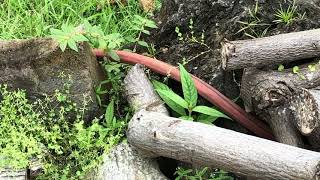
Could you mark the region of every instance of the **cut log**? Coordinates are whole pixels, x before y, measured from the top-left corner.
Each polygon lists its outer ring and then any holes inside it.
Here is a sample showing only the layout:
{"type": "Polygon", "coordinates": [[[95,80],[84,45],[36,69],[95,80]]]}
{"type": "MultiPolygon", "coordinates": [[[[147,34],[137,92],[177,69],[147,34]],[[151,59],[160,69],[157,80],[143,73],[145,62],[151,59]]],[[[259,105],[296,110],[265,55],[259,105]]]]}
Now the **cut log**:
{"type": "Polygon", "coordinates": [[[113,148],[110,153],[104,155],[102,165],[101,165],[93,171],[88,174],[85,179],[88,180],[135,180],[139,179],[144,180],[144,179],[151,180],[168,180],[160,171],[157,163],[155,159],[146,157],[130,145],[126,143],[121,143],[113,148]]]}
{"type": "Polygon", "coordinates": [[[315,29],[313,30],[303,31],[277,35],[273,36],[254,39],[246,40],[231,41],[227,41],[222,42],[222,47],[221,51],[222,59],[222,65],[223,69],[228,70],[240,69],[244,68],[253,67],[262,67],[268,65],[277,65],[282,63],[300,60],[309,58],[320,57],[320,29],[315,29]]]}
{"type": "Polygon", "coordinates": [[[3,169],[1,170],[0,171],[0,180],[26,180],[27,178],[27,170],[25,169],[18,170],[8,169],[3,169]]]}
{"type": "Polygon", "coordinates": [[[169,115],[169,113],[166,108],[163,102],[158,95],[154,90],[153,86],[144,72],[143,67],[142,65],[137,64],[131,68],[124,80],[124,86],[127,99],[130,105],[133,107],[135,111],[137,111],[141,109],[147,109],[148,111],[152,111],[162,113],[169,115]]]}
{"type": "Polygon", "coordinates": [[[307,136],[308,139],[313,148],[318,151],[320,150],[320,94],[320,90],[318,89],[309,89],[311,90],[301,88],[300,90],[296,90],[296,92],[292,98],[290,105],[295,117],[295,123],[298,129],[303,135],[307,136]]]}
{"type": "Polygon", "coordinates": [[[256,179],[274,179],[281,180],[288,179],[311,180],[320,178],[320,153],[315,152],[283,144],[248,135],[214,126],[179,119],[170,117],[157,113],[141,110],[131,119],[127,133],[128,142],[140,149],[154,153],[158,155],[172,158],[191,163],[196,163],[211,167],[218,167],[223,169],[252,177],[256,177],[256,179]]]}
{"type": "Polygon", "coordinates": [[[270,124],[276,138],[280,142],[296,146],[302,147],[303,143],[300,135],[293,123],[294,119],[291,112],[289,103],[294,95],[294,89],[297,87],[312,88],[320,85],[320,72],[318,71],[311,72],[307,67],[300,67],[300,75],[293,74],[291,68],[281,72],[274,70],[266,71],[255,69],[245,69],[242,79],[241,92],[241,97],[245,104],[247,111],[253,111],[270,124]],[[302,80],[301,76],[306,77],[302,80]]]}
{"type": "MultiPolygon", "coordinates": [[[[97,168],[91,172],[87,175],[86,179],[91,180],[108,180],[112,179],[123,180],[148,179],[153,180],[165,180],[169,178],[165,177],[159,169],[156,159],[152,159],[153,154],[139,150],[125,143],[121,143],[112,149],[109,154],[104,155],[102,165],[97,168]]],[[[145,74],[142,65],[135,65],[130,70],[125,78],[124,85],[125,90],[128,101],[135,110],[146,109],[160,113],[168,116],[168,112],[165,107],[161,100],[159,96],[155,93],[153,87],[151,83],[145,74]]]]}

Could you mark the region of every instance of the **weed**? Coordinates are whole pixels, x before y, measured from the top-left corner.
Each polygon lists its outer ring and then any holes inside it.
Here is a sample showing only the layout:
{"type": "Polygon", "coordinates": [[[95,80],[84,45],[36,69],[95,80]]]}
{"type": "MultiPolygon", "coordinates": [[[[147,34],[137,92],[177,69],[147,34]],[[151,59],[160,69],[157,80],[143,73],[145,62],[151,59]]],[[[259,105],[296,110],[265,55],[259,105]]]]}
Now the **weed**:
{"type": "Polygon", "coordinates": [[[177,174],[176,180],[206,180],[204,179],[213,180],[231,180],[235,179],[227,174],[229,173],[222,170],[217,170],[214,172],[208,172],[209,168],[207,167],[205,167],[199,170],[199,169],[194,170],[190,169],[185,169],[181,167],[178,167],[175,173],[176,176],[177,174]]]}
{"type": "Polygon", "coordinates": [[[76,104],[70,100],[69,90],[71,84],[66,83],[62,91],[57,89],[52,96],[46,96],[44,100],[39,99],[33,103],[28,101],[25,91],[21,90],[15,91],[9,91],[5,85],[0,86],[0,95],[1,99],[0,104],[0,144],[2,148],[0,150],[0,168],[15,168],[13,169],[27,168],[35,158],[42,163],[43,173],[37,178],[41,179],[76,179],[84,177],[87,172],[101,162],[102,154],[108,152],[110,148],[119,142],[124,135],[125,121],[115,118],[113,114],[113,101],[110,102],[105,113],[104,119],[95,119],[90,123],[84,123],[83,117],[86,112],[88,97],[84,97],[83,104],[76,104]]]}
{"type": "Polygon", "coordinates": [[[180,32],[180,28],[178,27],[175,28],[175,31],[177,35],[178,40],[189,44],[198,44],[206,48],[206,50],[201,52],[198,54],[187,59],[184,57],[183,56],[182,63],[184,65],[185,65],[201,56],[211,52],[213,52],[213,50],[210,46],[205,43],[205,38],[204,31],[202,32],[200,37],[198,37],[195,35],[194,28],[194,23],[193,19],[190,19],[189,22],[188,29],[189,27],[190,34],[187,33],[184,35],[180,32]]]}
{"type": "Polygon", "coordinates": [[[291,24],[295,19],[296,21],[297,15],[297,11],[296,13],[297,7],[294,2],[292,5],[288,6],[288,8],[287,9],[283,9],[281,3],[280,5],[280,9],[278,9],[274,15],[277,19],[273,21],[279,23],[283,23],[287,25],[291,24]]]}
{"type": "Polygon", "coordinates": [[[234,33],[237,34],[241,32],[243,32],[245,36],[247,36],[251,38],[255,38],[264,37],[266,34],[270,26],[270,24],[263,23],[263,22],[259,17],[259,12],[260,10],[259,3],[257,0],[256,3],[253,9],[249,9],[249,19],[246,21],[238,21],[241,27],[241,28],[238,32],[234,33]],[[261,28],[263,29],[261,32],[261,28]]]}
{"type": "Polygon", "coordinates": [[[35,0],[31,1],[23,0],[12,0],[8,1],[4,1],[0,3],[0,39],[25,39],[37,37],[44,37],[50,35],[50,28],[59,29],[64,24],[74,25],[79,24],[87,20],[94,25],[99,25],[105,34],[120,33],[122,37],[135,36],[138,32],[131,28],[133,25],[134,15],[139,15],[143,17],[147,17],[147,14],[143,12],[139,6],[138,0],[128,0],[127,6],[119,5],[113,5],[107,2],[109,1],[93,0],[88,1],[86,0],[76,0],[78,1],[70,0],[57,1],[47,0],[35,0]]]}
{"type": "Polygon", "coordinates": [[[139,32],[137,38],[130,38],[130,40],[128,40],[132,43],[136,43],[135,44],[133,51],[134,52],[136,51],[137,45],[148,48],[150,46],[146,42],[141,40],[142,33],[143,34],[150,35],[150,32],[145,28],[157,28],[157,27],[154,21],[149,20],[138,15],[135,15],[134,21],[133,22],[134,24],[132,28],[138,32],[139,32]]]}
{"type": "Polygon", "coordinates": [[[192,77],[190,75],[180,63],[180,66],[181,81],[184,98],[181,97],[175,93],[166,85],[160,82],[154,80],[153,83],[155,89],[159,95],[165,102],[169,107],[179,115],[181,119],[190,120],[197,120],[197,121],[209,124],[213,123],[218,117],[222,117],[230,119],[230,118],[219,111],[213,108],[205,106],[197,106],[198,93],[193,81],[192,77]],[[196,112],[202,114],[197,118],[192,115],[192,112],[196,112]],[[187,111],[189,113],[186,113],[186,109],[187,111]]]}

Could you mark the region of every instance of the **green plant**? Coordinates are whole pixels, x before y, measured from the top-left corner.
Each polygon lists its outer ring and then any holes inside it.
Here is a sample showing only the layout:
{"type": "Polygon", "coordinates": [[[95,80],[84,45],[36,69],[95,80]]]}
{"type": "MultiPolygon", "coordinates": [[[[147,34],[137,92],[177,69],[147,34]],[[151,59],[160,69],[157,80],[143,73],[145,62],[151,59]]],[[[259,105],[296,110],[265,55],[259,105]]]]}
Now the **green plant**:
{"type": "Polygon", "coordinates": [[[300,72],[300,68],[298,66],[294,66],[292,70],[293,73],[298,75],[301,79],[305,80],[307,78],[300,72]]]}
{"type": "Polygon", "coordinates": [[[84,117],[87,110],[88,97],[84,96],[82,104],[76,104],[70,98],[69,90],[72,82],[69,78],[62,91],[56,90],[53,95],[47,96],[43,99],[38,99],[33,103],[29,102],[24,90],[9,91],[5,85],[0,86],[0,147],[0,169],[5,168],[11,168],[15,169],[28,168],[32,162],[36,159],[41,162],[43,170],[38,179],[76,179],[83,178],[89,170],[95,167],[101,162],[103,153],[107,153],[111,147],[119,142],[124,135],[124,129],[127,121],[118,119],[113,115],[114,107],[113,101],[110,102],[105,113],[104,119],[95,119],[91,122],[85,122],[84,117]]]}
{"type": "Polygon", "coordinates": [[[294,2],[291,6],[290,4],[287,9],[283,9],[281,3],[280,5],[280,9],[278,9],[274,15],[277,19],[273,21],[279,23],[283,23],[287,25],[291,24],[297,17],[297,11],[296,13],[297,7],[294,2]]]}
{"type": "Polygon", "coordinates": [[[205,167],[199,170],[199,169],[194,170],[190,169],[185,169],[181,167],[178,167],[175,173],[176,176],[177,174],[176,180],[206,180],[204,179],[213,180],[231,180],[235,179],[233,177],[228,175],[228,173],[222,170],[217,170],[213,172],[208,172],[209,168],[207,167],[205,167]]]}
{"type": "Polygon", "coordinates": [[[184,56],[182,59],[182,64],[185,65],[201,56],[213,51],[213,50],[210,46],[205,43],[205,35],[203,30],[200,37],[196,36],[194,30],[194,22],[192,18],[191,20],[190,18],[188,27],[190,32],[191,33],[182,34],[179,27],[177,26],[175,29],[175,31],[177,35],[178,40],[184,43],[193,44],[197,44],[203,47],[205,47],[206,50],[201,52],[198,54],[194,56],[187,59],[184,56]]]}
{"type": "Polygon", "coordinates": [[[139,15],[143,17],[150,16],[139,7],[139,2],[135,0],[128,0],[126,6],[108,3],[108,0],[76,0],[78,1],[70,0],[59,0],[55,1],[49,0],[35,0],[31,1],[27,0],[7,0],[5,1],[1,1],[0,6],[0,39],[25,39],[37,37],[44,37],[50,35],[50,28],[59,28],[64,24],[70,24],[72,25],[79,24],[87,20],[94,25],[100,25],[102,30],[107,34],[120,33],[122,37],[135,36],[138,32],[130,28],[133,24],[134,15],[139,15]]]}
{"type": "Polygon", "coordinates": [[[249,17],[247,21],[238,21],[238,22],[240,25],[241,29],[237,32],[234,34],[239,34],[237,33],[243,32],[245,36],[247,36],[251,38],[255,38],[264,37],[266,34],[270,26],[270,24],[263,23],[263,22],[259,17],[259,12],[261,8],[259,6],[259,1],[256,1],[256,2],[255,6],[251,9],[249,9],[249,17]]]}
{"type": "Polygon", "coordinates": [[[97,48],[104,49],[112,59],[119,61],[119,58],[113,50],[120,47],[124,40],[119,33],[115,33],[107,35],[105,35],[100,26],[93,26],[86,20],[83,24],[77,27],[74,27],[70,25],[62,24],[61,30],[52,28],[50,29],[51,33],[50,37],[54,39],[58,42],[61,49],[63,52],[67,46],[72,49],[78,52],[77,43],[87,41],[89,41],[92,46],[97,48]]]}
{"type": "Polygon", "coordinates": [[[153,21],[138,15],[134,15],[133,24],[132,29],[136,30],[138,32],[138,36],[136,38],[130,37],[125,38],[130,42],[135,44],[133,51],[134,52],[136,52],[137,45],[139,45],[143,47],[149,48],[149,46],[147,42],[141,40],[142,35],[144,34],[146,35],[150,35],[150,32],[146,29],[149,28],[157,28],[157,26],[155,22],[153,21]]]}
{"type": "Polygon", "coordinates": [[[284,71],[285,68],[284,65],[280,64],[278,67],[278,71],[280,72],[284,71]]]}
{"type": "Polygon", "coordinates": [[[214,122],[218,117],[222,117],[230,119],[230,118],[219,111],[213,108],[205,106],[197,106],[198,93],[196,89],[192,78],[182,65],[179,65],[180,69],[181,81],[184,99],[175,93],[166,85],[160,82],[153,80],[153,84],[156,90],[159,95],[172,110],[177,113],[182,119],[191,120],[197,120],[197,121],[210,124],[214,122]],[[202,114],[197,119],[193,116],[192,112],[196,112],[202,114]],[[187,109],[187,114],[186,112],[187,109]]]}

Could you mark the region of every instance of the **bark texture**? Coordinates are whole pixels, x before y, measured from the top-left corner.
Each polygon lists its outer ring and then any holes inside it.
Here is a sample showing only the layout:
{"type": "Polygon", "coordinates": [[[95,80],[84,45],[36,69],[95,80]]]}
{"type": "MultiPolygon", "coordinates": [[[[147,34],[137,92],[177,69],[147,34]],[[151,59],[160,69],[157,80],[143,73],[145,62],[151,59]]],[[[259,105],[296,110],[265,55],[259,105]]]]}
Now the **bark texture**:
{"type": "Polygon", "coordinates": [[[299,75],[292,73],[292,69],[288,69],[282,72],[275,70],[271,70],[265,71],[252,68],[250,69],[246,69],[242,77],[241,96],[243,100],[247,111],[253,111],[270,124],[273,131],[276,137],[280,142],[296,146],[302,146],[301,136],[294,125],[294,117],[289,103],[295,95],[296,87],[311,88],[316,87],[320,85],[320,72],[318,71],[311,72],[306,65],[305,66],[301,66],[299,75]]]}
{"type": "Polygon", "coordinates": [[[4,170],[1,170],[0,173],[0,180],[26,180],[27,178],[27,172],[26,168],[25,170],[15,170],[8,169],[4,170]]]}
{"type": "Polygon", "coordinates": [[[301,135],[293,123],[294,119],[291,109],[284,105],[280,106],[266,109],[266,112],[260,115],[260,117],[265,119],[269,124],[275,135],[276,141],[286,144],[298,147],[305,147],[303,140],[301,135]]]}
{"type": "MultiPolygon", "coordinates": [[[[164,180],[168,179],[160,171],[156,160],[150,157],[155,156],[148,152],[138,151],[133,147],[126,143],[121,143],[112,149],[110,153],[104,156],[104,160],[101,166],[87,176],[87,179],[98,180],[108,180],[112,179],[121,180],[159,180],[164,180]]],[[[166,109],[164,105],[158,96],[154,91],[151,83],[145,74],[142,65],[135,65],[130,70],[125,78],[124,85],[126,94],[128,101],[132,107],[136,110],[146,109],[166,115],[168,115],[168,111],[166,109]]]]}
{"type": "Polygon", "coordinates": [[[126,76],[124,80],[124,86],[126,94],[127,99],[129,103],[134,109],[136,111],[140,110],[141,109],[147,109],[148,111],[152,111],[162,113],[168,115],[169,115],[169,113],[166,108],[163,102],[158,95],[154,90],[153,86],[144,72],[143,66],[138,64],[134,66],[133,66],[126,76]]]}
{"type": "Polygon", "coordinates": [[[274,36],[246,40],[230,41],[226,41],[222,43],[222,49],[221,53],[222,57],[222,65],[223,69],[228,70],[240,69],[244,68],[255,67],[262,67],[268,65],[274,65],[300,60],[311,58],[318,57],[320,56],[320,29],[310,30],[276,35],[274,36]]]}
{"type": "Polygon", "coordinates": [[[299,88],[301,89],[297,90],[290,103],[291,106],[290,106],[293,113],[295,117],[294,121],[296,126],[301,133],[307,137],[309,141],[313,148],[315,148],[318,152],[320,149],[320,143],[319,141],[320,135],[320,90],[318,89],[307,89],[299,88]]]}
{"type": "Polygon", "coordinates": [[[91,180],[113,180],[111,179],[120,180],[168,180],[160,171],[157,163],[154,159],[146,157],[130,145],[126,143],[121,143],[111,150],[111,152],[103,157],[104,160],[101,166],[94,171],[89,174],[86,179],[91,180]]]}
{"type": "Polygon", "coordinates": [[[319,173],[320,153],[315,152],[251,136],[214,126],[168,117],[161,114],[142,110],[135,114],[130,122],[127,135],[129,143],[140,149],[154,153],[158,155],[172,158],[191,163],[198,163],[207,166],[217,166],[223,169],[259,179],[275,179],[279,180],[286,179],[303,179],[307,180],[320,178],[319,173]]]}

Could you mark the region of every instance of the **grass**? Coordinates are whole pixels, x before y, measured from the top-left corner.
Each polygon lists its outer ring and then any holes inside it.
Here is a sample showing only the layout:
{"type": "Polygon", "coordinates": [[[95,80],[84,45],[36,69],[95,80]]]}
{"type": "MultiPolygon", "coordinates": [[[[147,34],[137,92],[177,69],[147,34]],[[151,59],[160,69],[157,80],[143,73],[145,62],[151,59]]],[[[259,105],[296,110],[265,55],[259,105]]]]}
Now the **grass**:
{"type": "Polygon", "coordinates": [[[283,9],[281,5],[280,7],[281,8],[277,10],[275,14],[274,14],[277,19],[276,18],[275,22],[282,23],[286,24],[287,25],[292,23],[296,18],[297,14],[296,9],[297,11],[297,6],[294,4],[290,5],[287,9],[283,9]]]}
{"type": "Polygon", "coordinates": [[[25,39],[37,37],[44,37],[50,34],[49,28],[55,28],[60,29],[62,24],[66,23],[73,25],[77,25],[81,23],[85,20],[87,20],[94,25],[100,25],[105,34],[110,34],[115,32],[120,33],[123,37],[134,36],[136,35],[137,31],[133,29],[133,19],[135,14],[143,16],[147,16],[147,14],[143,13],[136,0],[128,0],[128,4],[125,6],[121,4],[109,4],[107,0],[76,0],[78,1],[70,0],[31,0],[33,1],[25,0],[4,0],[0,5],[0,39],[25,39]]]}

